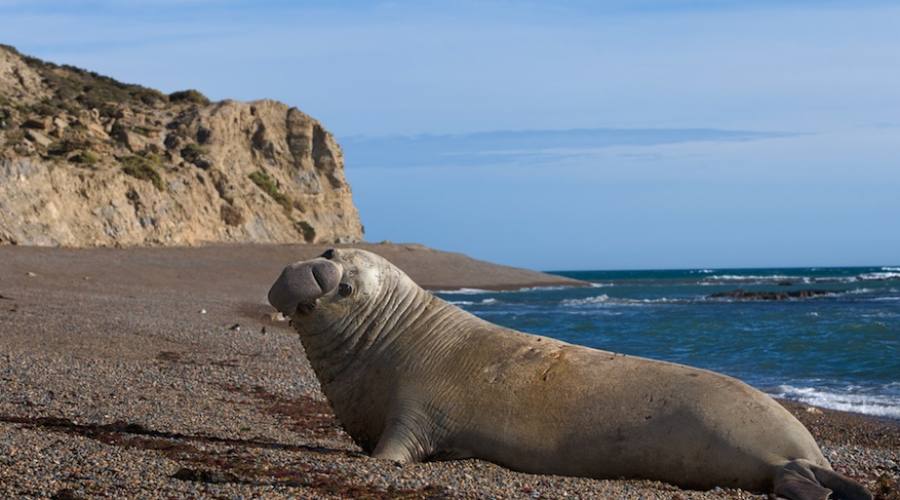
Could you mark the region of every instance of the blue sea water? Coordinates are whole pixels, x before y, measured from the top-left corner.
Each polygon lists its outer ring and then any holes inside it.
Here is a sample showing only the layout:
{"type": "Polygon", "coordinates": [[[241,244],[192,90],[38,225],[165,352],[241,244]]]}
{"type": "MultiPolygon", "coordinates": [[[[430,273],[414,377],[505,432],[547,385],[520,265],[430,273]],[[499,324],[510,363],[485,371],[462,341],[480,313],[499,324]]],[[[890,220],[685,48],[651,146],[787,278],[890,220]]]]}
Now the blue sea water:
{"type": "Polygon", "coordinates": [[[487,320],[505,326],[595,348],[700,367],[734,376],[772,395],[825,407],[900,419],[900,266],[845,268],[713,269],[634,271],[567,271],[554,273],[591,282],[593,287],[551,287],[502,292],[468,289],[438,292],[439,296],[487,320]],[[711,298],[712,293],[737,290],[760,291],[824,290],[828,294],[811,298],[776,301],[711,298]]]}

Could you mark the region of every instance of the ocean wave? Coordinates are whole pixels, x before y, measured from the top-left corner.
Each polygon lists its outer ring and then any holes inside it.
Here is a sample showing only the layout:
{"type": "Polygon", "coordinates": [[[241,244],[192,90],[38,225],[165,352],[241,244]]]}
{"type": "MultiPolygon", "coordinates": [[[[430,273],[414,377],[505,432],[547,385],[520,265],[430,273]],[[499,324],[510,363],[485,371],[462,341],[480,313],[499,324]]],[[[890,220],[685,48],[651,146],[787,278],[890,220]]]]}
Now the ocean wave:
{"type": "Polygon", "coordinates": [[[566,299],[561,301],[560,305],[568,307],[574,307],[603,304],[626,306],[644,305],[666,303],[688,303],[693,301],[688,299],[676,299],[664,297],[649,299],[612,298],[605,294],[579,299],[566,299]]]}
{"type": "Polygon", "coordinates": [[[513,290],[506,290],[500,291],[505,293],[516,292],[521,292],[544,291],[563,290],[571,288],[574,288],[574,286],[556,285],[558,286],[539,286],[525,287],[513,290]]]}
{"type": "Polygon", "coordinates": [[[703,278],[698,284],[702,286],[708,286],[725,284],[762,285],[784,282],[801,284],[832,283],[856,283],[862,281],[879,281],[900,279],[900,272],[875,272],[852,276],[821,276],[813,277],[809,276],[789,275],[716,275],[703,278]]]}
{"type": "MultiPolygon", "coordinates": [[[[517,293],[526,292],[545,291],[564,290],[578,287],[574,285],[550,285],[546,286],[533,286],[507,290],[492,290],[476,288],[467,288],[432,290],[432,294],[467,295],[492,294],[517,293]]],[[[612,284],[601,283],[597,285],[593,284],[590,286],[594,287],[612,286],[612,284]]]]}
{"type": "Polygon", "coordinates": [[[455,305],[485,305],[494,304],[498,302],[496,298],[486,298],[479,301],[474,301],[460,300],[456,301],[450,300],[446,302],[455,305]]]}
{"type": "Polygon", "coordinates": [[[865,273],[857,276],[858,279],[864,281],[884,281],[889,280],[900,279],[900,272],[874,272],[872,273],[865,273]]]}
{"type": "Polygon", "coordinates": [[[612,283],[602,282],[591,282],[590,284],[591,288],[600,288],[616,286],[612,283]]]}
{"type": "Polygon", "coordinates": [[[846,392],[847,393],[832,392],[810,387],[799,387],[788,385],[781,385],[769,394],[775,397],[799,401],[811,405],[832,409],[900,419],[900,396],[862,394],[846,392]]]}
{"type": "Polygon", "coordinates": [[[589,297],[580,299],[566,299],[561,301],[560,304],[564,306],[580,306],[594,304],[598,304],[605,303],[609,301],[609,296],[605,294],[601,294],[603,295],[589,297]]]}
{"type": "MultiPolygon", "coordinates": [[[[582,298],[560,300],[559,305],[567,307],[576,307],[594,305],[622,306],[635,305],[670,304],[726,303],[736,302],[763,301],[763,298],[743,297],[736,298],[728,296],[701,296],[673,298],[669,297],[645,298],[631,298],[611,297],[604,294],[582,298]]],[[[806,297],[787,297],[781,300],[811,300],[878,293],[878,290],[863,287],[845,290],[822,291],[806,297]]],[[[864,300],[881,301],[887,301],[900,300],[900,297],[876,297],[874,298],[863,298],[864,300]]]]}
{"type": "Polygon", "coordinates": [[[716,271],[709,269],[699,269],[697,270],[691,270],[690,273],[693,274],[710,274],[716,271]]]}
{"type": "Polygon", "coordinates": [[[804,276],[774,275],[714,275],[704,278],[704,281],[769,281],[781,280],[802,279],[804,276]]]}
{"type": "Polygon", "coordinates": [[[446,294],[469,295],[495,293],[495,291],[488,290],[484,289],[472,288],[460,288],[458,289],[435,290],[431,293],[438,294],[446,294]]]}
{"type": "Polygon", "coordinates": [[[820,276],[814,277],[798,275],[782,275],[778,274],[768,275],[740,275],[728,274],[705,276],[698,284],[736,283],[749,284],[763,284],[775,282],[798,282],[806,284],[831,282],[850,283],[862,281],[883,281],[900,279],[900,268],[894,267],[882,267],[880,271],[865,273],[854,276],[820,276]]]}
{"type": "MultiPolygon", "coordinates": [[[[797,283],[806,284],[810,284],[822,281],[829,281],[833,278],[817,278],[805,276],[775,275],[715,275],[702,278],[697,284],[701,286],[710,286],[726,284],[757,285],[767,285],[785,282],[792,284],[797,283]]],[[[855,281],[855,277],[851,278],[855,281]]]]}

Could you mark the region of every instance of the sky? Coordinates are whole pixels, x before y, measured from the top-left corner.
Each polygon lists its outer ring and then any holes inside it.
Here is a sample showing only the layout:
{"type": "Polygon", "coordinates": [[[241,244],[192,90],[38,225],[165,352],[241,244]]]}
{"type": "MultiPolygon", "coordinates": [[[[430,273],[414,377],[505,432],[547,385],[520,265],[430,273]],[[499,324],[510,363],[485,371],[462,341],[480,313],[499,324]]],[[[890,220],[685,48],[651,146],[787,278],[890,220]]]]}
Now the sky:
{"type": "Polygon", "coordinates": [[[168,92],[195,87],[214,99],[279,99],[320,119],[344,147],[347,174],[370,241],[418,242],[492,261],[544,270],[750,267],[900,264],[900,29],[900,6],[896,2],[784,0],[477,2],[346,2],[179,0],[0,0],[0,41],[39,58],[78,66],[168,92]]]}

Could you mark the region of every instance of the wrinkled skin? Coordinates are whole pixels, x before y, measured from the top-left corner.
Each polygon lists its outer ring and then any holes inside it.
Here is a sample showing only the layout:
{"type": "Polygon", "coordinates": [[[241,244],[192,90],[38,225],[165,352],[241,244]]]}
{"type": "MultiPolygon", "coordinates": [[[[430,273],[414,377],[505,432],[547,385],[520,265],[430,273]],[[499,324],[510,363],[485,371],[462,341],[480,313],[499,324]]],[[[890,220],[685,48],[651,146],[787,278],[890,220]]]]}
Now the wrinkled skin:
{"type": "Polygon", "coordinates": [[[312,366],[340,422],[359,445],[375,457],[405,463],[433,459],[481,458],[523,472],[604,478],[649,478],[692,488],[732,487],[761,492],[776,491],[792,499],[825,498],[831,488],[848,498],[869,498],[861,486],[835,474],[805,427],[770,397],[735,379],[709,371],[587,348],[512,330],[486,322],[430,294],[382,257],[362,250],[342,249],[287,267],[269,292],[269,302],[291,317],[312,366]]]}

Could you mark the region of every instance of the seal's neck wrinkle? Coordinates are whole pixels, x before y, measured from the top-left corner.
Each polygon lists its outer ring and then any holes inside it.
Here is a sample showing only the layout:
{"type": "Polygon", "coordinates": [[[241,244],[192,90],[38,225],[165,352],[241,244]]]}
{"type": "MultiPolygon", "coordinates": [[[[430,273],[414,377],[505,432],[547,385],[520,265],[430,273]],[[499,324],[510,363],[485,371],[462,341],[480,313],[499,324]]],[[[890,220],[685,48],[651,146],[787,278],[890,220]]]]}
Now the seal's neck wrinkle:
{"type": "Polygon", "coordinates": [[[381,286],[376,294],[360,308],[309,336],[304,341],[308,356],[322,384],[326,385],[340,378],[353,377],[354,368],[362,368],[365,360],[378,359],[390,366],[406,365],[425,362],[433,356],[439,356],[453,345],[460,336],[453,333],[463,331],[462,324],[469,320],[470,316],[456,309],[422,289],[409,278],[393,269],[381,275],[381,286]]]}

